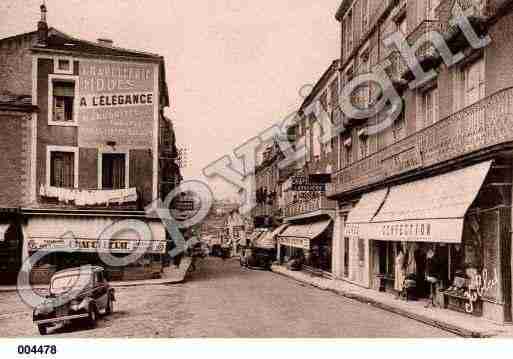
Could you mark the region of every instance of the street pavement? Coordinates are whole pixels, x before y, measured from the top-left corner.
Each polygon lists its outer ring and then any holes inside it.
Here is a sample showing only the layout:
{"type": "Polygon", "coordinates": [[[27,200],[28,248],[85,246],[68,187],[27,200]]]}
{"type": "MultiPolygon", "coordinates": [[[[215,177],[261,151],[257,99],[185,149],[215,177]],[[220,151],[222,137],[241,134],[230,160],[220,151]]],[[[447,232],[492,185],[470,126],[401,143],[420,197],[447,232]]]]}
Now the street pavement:
{"type": "MultiPolygon", "coordinates": [[[[68,337],[85,338],[94,337],[117,338],[283,338],[406,338],[453,337],[450,333],[414,321],[346,298],[299,283],[285,277],[264,271],[256,271],[240,268],[238,261],[210,258],[201,262],[184,284],[141,286],[116,289],[115,314],[100,319],[96,329],[70,328],[58,328],[49,334],[55,337],[68,337]]],[[[39,335],[31,320],[31,309],[24,305],[15,292],[0,293],[0,337],[33,337],[39,335]]]]}

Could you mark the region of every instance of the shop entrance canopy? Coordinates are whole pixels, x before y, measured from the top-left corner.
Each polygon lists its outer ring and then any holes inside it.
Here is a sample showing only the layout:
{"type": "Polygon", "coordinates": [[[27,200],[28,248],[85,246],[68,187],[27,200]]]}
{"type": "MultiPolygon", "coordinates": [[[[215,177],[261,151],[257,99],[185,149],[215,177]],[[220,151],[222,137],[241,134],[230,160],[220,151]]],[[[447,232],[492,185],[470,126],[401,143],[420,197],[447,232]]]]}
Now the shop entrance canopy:
{"type": "Polygon", "coordinates": [[[388,193],[388,189],[384,189],[366,194],[365,193],[357,204],[350,212],[345,224],[345,236],[347,237],[366,238],[364,231],[382,206],[388,193]]]}
{"type": "Polygon", "coordinates": [[[309,250],[310,246],[310,241],[315,239],[322,235],[328,228],[332,221],[333,220],[322,220],[324,221],[319,221],[308,224],[294,225],[289,226],[285,231],[279,235],[280,244],[288,246],[305,249],[309,250]]]}
{"type": "Polygon", "coordinates": [[[491,168],[492,161],[488,161],[438,176],[405,184],[391,188],[387,197],[378,213],[366,227],[365,233],[368,239],[387,241],[458,243],[462,241],[464,219],[467,212],[476,198],[491,168]]]}

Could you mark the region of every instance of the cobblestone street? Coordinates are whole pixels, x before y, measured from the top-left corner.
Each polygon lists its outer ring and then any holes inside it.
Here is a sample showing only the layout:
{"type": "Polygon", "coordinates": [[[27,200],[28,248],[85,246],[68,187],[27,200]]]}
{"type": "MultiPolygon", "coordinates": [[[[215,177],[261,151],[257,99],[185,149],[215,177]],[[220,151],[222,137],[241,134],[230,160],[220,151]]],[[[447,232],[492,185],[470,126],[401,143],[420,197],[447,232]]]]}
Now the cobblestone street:
{"type": "MultiPolygon", "coordinates": [[[[332,337],[343,338],[366,337],[447,337],[451,334],[381,310],[339,296],[297,283],[284,277],[268,272],[241,269],[236,260],[224,261],[212,258],[202,262],[186,283],[172,286],[147,286],[116,289],[117,300],[114,314],[100,319],[96,329],[67,328],[57,329],[50,333],[57,337],[151,337],[160,338],[206,337],[223,338],[246,337],[252,338],[289,337],[332,337]]],[[[31,320],[31,309],[22,304],[16,292],[0,293],[0,337],[40,336],[31,320]]]]}

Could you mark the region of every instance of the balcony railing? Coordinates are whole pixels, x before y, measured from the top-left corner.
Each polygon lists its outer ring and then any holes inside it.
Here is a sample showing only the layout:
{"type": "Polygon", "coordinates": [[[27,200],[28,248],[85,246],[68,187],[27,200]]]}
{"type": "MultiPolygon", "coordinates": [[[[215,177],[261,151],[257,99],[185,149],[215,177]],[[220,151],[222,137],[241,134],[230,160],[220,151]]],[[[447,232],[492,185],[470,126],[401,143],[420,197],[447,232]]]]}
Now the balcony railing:
{"type": "Polygon", "coordinates": [[[500,144],[513,142],[513,88],[507,88],[496,93],[410,136],[339,171],[332,176],[332,183],[328,187],[327,196],[331,197],[340,195],[402,175],[412,171],[422,169],[464,156],[500,144]]]}
{"type": "Polygon", "coordinates": [[[322,210],[336,210],[336,201],[328,200],[324,195],[315,199],[308,201],[303,201],[289,205],[284,208],[284,217],[287,218],[294,217],[322,210]]]}

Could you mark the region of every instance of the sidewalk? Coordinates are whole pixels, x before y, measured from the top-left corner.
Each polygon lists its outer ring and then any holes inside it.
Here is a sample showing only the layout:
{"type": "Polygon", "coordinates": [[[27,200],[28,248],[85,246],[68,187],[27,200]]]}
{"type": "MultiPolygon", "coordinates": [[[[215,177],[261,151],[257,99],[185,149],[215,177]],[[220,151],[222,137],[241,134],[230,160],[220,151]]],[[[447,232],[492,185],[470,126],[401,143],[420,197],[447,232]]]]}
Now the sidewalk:
{"type": "MultiPolygon", "coordinates": [[[[162,274],[162,278],[149,280],[127,281],[116,281],[110,282],[111,287],[115,288],[139,286],[164,285],[176,284],[184,282],[189,269],[191,265],[191,257],[184,257],[181,262],[178,268],[173,265],[169,267],[164,268],[164,272],[162,274]]],[[[15,286],[0,286],[0,292],[13,292],[19,289],[15,286]]],[[[38,290],[47,290],[49,285],[37,285],[32,288],[38,290]]],[[[30,288],[22,288],[23,291],[30,288]]]]}
{"type": "Polygon", "coordinates": [[[281,266],[274,265],[271,270],[276,273],[313,286],[325,290],[331,291],[348,298],[372,305],[379,308],[453,333],[462,337],[479,338],[488,338],[492,337],[513,338],[513,326],[504,326],[487,321],[483,319],[444,309],[438,308],[424,308],[425,302],[419,301],[412,301],[408,302],[395,299],[390,293],[383,293],[373,290],[357,286],[344,281],[317,277],[305,272],[297,272],[291,271],[281,266]]]}

